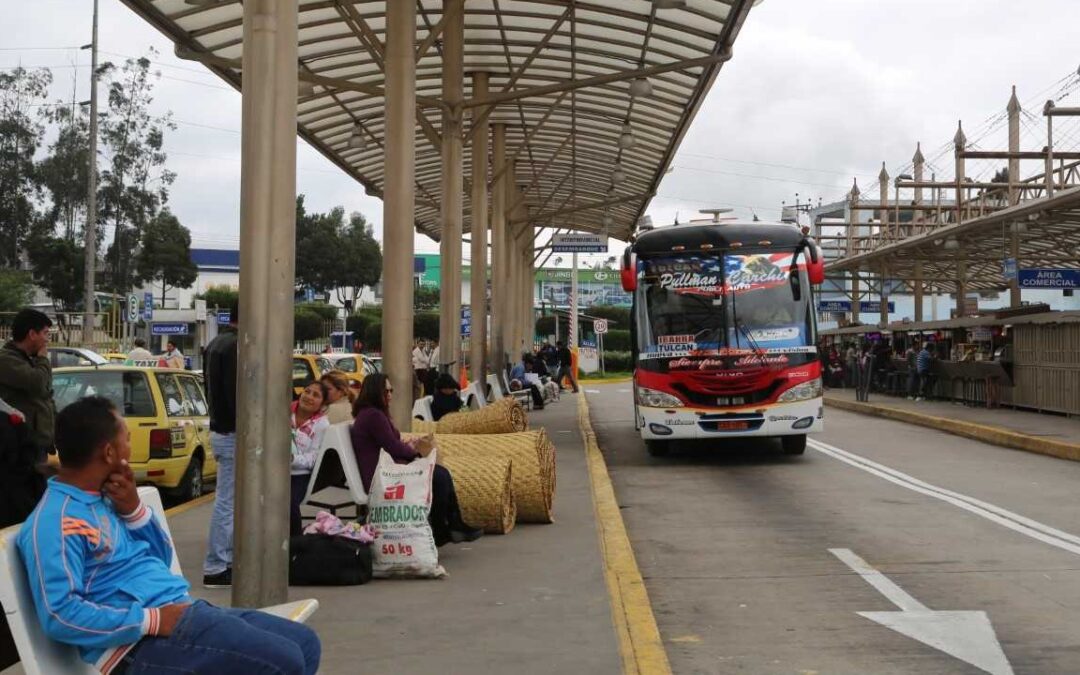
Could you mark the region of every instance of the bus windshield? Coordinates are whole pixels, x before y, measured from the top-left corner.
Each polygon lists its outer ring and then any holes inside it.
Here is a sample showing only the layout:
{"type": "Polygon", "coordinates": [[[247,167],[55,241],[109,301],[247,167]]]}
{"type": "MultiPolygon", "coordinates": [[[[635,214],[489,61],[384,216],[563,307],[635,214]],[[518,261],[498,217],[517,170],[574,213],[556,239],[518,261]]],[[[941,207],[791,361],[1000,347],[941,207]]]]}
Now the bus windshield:
{"type": "Polygon", "coordinates": [[[705,356],[724,351],[812,351],[815,337],[810,287],[804,269],[799,269],[802,297],[795,301],[789,282],[791,253],[767,252],[732,255],[691,255],[647,259],[640,264],[636,307],[637,343],[640,360],[670,357],[705,356]]]}

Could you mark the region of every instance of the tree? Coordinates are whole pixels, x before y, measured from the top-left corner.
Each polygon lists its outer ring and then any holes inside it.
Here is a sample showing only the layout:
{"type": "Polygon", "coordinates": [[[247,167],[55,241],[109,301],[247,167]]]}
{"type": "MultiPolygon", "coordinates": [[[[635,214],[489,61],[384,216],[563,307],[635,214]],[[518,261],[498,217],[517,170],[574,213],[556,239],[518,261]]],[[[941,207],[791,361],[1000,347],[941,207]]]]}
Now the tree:
{"type": "Polygon", "coordinates": [[[70,241],[83,240],[89,172],[89,118],[79,106],[56,105],[49,117],[50,121],[59,126],[57,137],[50,147],[48,155],[38,163],[37,168],[40,185],[47,199],[39,225],[50,234],[56,234],[70,241]]]}
{"type": "Polygon", "coordinates": [[[439,287],[421,285],[414,290],[414,310],[418,311],[435,309],[439,307],[440,297],[440,291],[439,287]]]}
{"type": "Polygon", "coordinates": [[[340,234],[340,247],[345,257],[345,264],[336,269],[339,273],[332,280],[336,288],[339,301],[343,304],[350,299],[354,305],[365,287],[375,286],[382,276],[382,254],[379,242],[375,239],[372,228],[366,221],[362,214],[355,212],[351,214],[349,223],[340,234]]]}
{"type": "Polygon", "coordinates": [[[33,297],[33,285],[30,276],[24,272],[16,270],[0,269],[0,313],[9,313],[16,312],[31,302],[33,297]]]}
{"type": "Polygon", "coordinates": [[[0,265],[18,268],[22,250],[36,216],[34,203],[40,192],[34,158],[42,139],[44,131],[42,105],[52,80],[51,73],[44,69],[31,71],[18,67],[9,72],[0,72],[0,265]]]}
{"type": "Polygon", "coordinates": [[[197,278],[198,271],[190,252],[191,239],[189,230],[166,208],[149,221],[143,230],[141,247],[135,259],[135,271],[138,278],[143,281],[160,283],[163,307],[168,288],[190,288],[197,278]]]}
{"type": "MultiPolygon", "coordinates": [[[[101,138],[108,160],[101,173],[99,201],[99,218],[101,223],[111,223],[114,228],[113,243],[109,250],[109,264],[113,289],[121,294],[127,292],[133,284],[133,269],[134,245],[140,241],[143,229],[168,199],[168,190],[176,175],[165,168],[166,154],[163,150],[165,131],[176,128],[169,114],[155,117],[149,113],[154,83],[159,74],[150,72],[151,58],[144,57],[137,59],[128,59],[119,70],[107,63],[101,70],[109,77],[107,111],[102,117],[101,138]],[[133,230],[133,236],[125,236],[128,229],[133,230]]],[[[152,49],[149,56],[156,56],[152,49]]]]}
{"type": "Polygon", "coordinates": [[[33,281],[51,297],[55,309],[59,312],[71,312],[81,307],[85,285],[84,273],[85,267],[84,248],[75,242],[61,237],[49,236],[38,236],[28,243],[27,251],[33,272],[33,281]]]}
{"type": "Polygon", "coordinates": [[[206,291],[195,295],[193,299],[201,299],[205,300],[208,308],[212,308],[217,307],[221,309],[228,309],[238,302],[240,292],[228,286],[209,286],[206,291]]]}

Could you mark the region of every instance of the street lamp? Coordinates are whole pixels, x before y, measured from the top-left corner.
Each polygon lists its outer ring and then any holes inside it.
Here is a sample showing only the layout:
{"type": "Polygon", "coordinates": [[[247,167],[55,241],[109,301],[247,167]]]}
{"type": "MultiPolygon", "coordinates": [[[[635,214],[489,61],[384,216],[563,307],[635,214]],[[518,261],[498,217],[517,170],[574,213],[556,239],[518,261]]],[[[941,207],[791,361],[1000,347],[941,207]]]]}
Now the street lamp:
{"type": "Polygon", "coordinates": [[[348,140],[348,148],[353,149],[362,150],[366,149],[366,140],[363,134],[363,131],[360,124],[356,124],[348,140]]]}

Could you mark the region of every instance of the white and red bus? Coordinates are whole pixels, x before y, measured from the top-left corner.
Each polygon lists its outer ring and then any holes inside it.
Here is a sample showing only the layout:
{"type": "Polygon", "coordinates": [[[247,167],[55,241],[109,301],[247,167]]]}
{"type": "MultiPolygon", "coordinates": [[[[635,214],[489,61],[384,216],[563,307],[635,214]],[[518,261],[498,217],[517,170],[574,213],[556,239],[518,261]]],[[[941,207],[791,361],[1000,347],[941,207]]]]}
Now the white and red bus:
{"type": "Polygon", "coordinates": [[[823,430],[821,366],[817,352],[814,287],[824,280],[824,265],[817,244],[797,227],[779,222],[715,222],[668,226],[641,232],[623,254],[621,272],[623,289],[633,294],[632,328],[636,425],[652,455],[665,454],[673,440],[751,436],[780,437],[785,453],[800,454],[805,450],[806,434],[823,430]]]}

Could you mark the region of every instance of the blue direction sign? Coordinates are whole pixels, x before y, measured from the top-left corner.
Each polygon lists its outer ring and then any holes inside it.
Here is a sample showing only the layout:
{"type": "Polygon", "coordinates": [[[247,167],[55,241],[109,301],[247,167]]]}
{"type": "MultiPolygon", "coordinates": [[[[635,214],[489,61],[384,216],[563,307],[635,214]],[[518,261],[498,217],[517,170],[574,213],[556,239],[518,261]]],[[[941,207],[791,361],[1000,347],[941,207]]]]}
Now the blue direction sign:
{"type": "Polygon", "coordinates": [[[847,300],[819,300],[818,305],[818,310],[822,312],[846,313],[851,311],[851,301],[847,300]]]}
{"type": "Polygon", "coordinates": [[[217,323],[220,325],[228,325],[231,320],[231,310],[220,310],[220,308],[217,312],[217,323]]]}
{"type": "Polygon", "coordinates": [[[1018,279],[1018,270],[1016,258],[1004,258],[1002,265],[1002,271],[1003,277],[1007,280],[1018,279]]]}
{"type": "MultiPolygon", "coordinates": [[[[880,313],[881,309],[881,303],[878,301],[862,301],[860,304],[860,312],[865,313],[880,313]]],[[[887,309],[889,313],[895,313],[895,306],[894,302],[890,301],[887,304],[887,309]]]]}
{"type": "Polygon", "coordinates": [[[1019,280],[1021,288],[1073,289],[1080,289],[1080,269],[1028,269],[1019,271],[1019,280]]]}
{"type": "Polygon", "coordinates": [[[469,337],[471,334],[471,307],[463,306],[461,309],[461,324],[460,331],[462,337],[469,337]]]}
{"type": "Polygon", "coordinates": [[[189,332],[189,325],[186,323],[157,323],[151,325],[151,334],[156,335],[187,335],[189,332]]]}
{"type": "Polygon", "coordinates": [[[153,316],[153,296],[152,292],[144,292],[143,303],[142,319],[148,322],[152,320],[153,316]]]}

